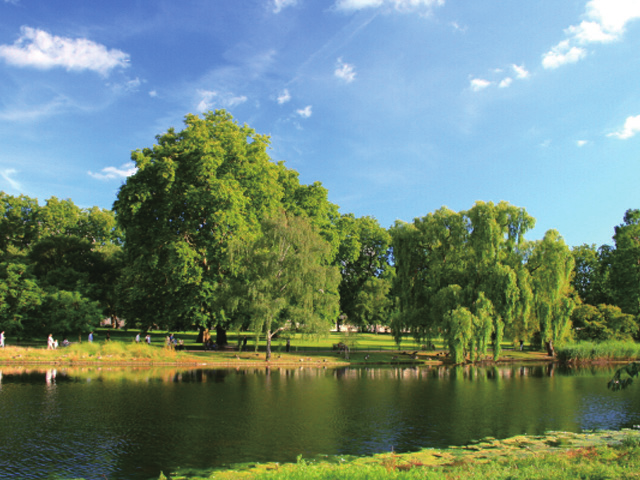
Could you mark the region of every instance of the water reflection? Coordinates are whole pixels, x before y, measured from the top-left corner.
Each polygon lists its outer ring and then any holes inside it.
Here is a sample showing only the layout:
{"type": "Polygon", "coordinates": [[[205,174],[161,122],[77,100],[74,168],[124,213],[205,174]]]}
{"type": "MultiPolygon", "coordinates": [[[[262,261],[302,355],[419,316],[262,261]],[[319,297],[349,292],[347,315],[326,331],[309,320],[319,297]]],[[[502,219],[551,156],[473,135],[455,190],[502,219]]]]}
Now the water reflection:
{"type": "Polygon", "coordinates": [[[83,367],[31,368],[0,367],[0,417],[4,425],[0,432],[0,478],[44,478],[50,474],[68,478],[157,479],[160,471],[170,472],[178,465],[190,468],[208,468],[244,461],[294,461],[299,454],[309,457],[319,454],[367,454],[388,450],[406,451],[428,446],[439,447],[464,443],[487,436],[504,437],[525,433],[539,434],[547,430],[572,430],[625,427],[640,423],[640,401],[634,392],[610,392],[605,388],[612,368],[565,369],[547,365],[500,365],[496,366],[360,368],[269,367],[240,369],[83,367]]]}

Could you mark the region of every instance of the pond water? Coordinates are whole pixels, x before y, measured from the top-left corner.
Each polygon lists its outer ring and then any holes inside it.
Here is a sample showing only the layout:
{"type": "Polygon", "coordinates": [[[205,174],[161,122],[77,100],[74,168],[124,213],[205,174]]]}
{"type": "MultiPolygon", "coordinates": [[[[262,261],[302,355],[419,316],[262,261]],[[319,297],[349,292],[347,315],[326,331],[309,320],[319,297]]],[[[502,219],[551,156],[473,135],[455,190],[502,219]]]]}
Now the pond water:
{"type": "Polygon", "coordinates": [[[581,431],[595,429],[619,429],[640,424],[640,394],[635,386],[623,392],[609,392],[605,386],[614,369],[602,368],[567,370],[545,365],[489,367],[353,368],[328,369],[304,368],[220,369],[216,370],[87,368],[29,369],[0,367],[0,479],[18,478],[157,479],[160,471],[188,473],[245,462],[294,461],[299,454],[308,459],[318,455],[363,455],[387,451],[410,451],[425,447],[459,445],[488,436],[503,438],[523,433],[540,434],[550,430],[581,431]]]}

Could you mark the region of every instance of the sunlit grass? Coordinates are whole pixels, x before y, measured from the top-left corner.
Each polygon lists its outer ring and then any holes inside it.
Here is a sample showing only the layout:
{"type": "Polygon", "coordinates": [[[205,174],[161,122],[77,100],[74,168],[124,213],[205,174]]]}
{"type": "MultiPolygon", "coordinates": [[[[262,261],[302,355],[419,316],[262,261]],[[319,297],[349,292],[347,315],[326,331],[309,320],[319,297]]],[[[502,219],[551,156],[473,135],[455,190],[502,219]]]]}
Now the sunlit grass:
{"type": "Polygon", "coordinates": [[[628,361],[640,358],[640,344],[633,342],[611,341],[598,343],[592,342],[581,342],[573,344],[569,344],[556,348],[556,353],[560,361],[565,363],[572,362],[614,361],[628,361]]]}
{"type": "MultiPolygon", "coordinates": [[[[170,476],[173,480],[235,479],[260,480],[384,480],[488,479],[545,479],[572,480],[576,478],[640,478],[640,431],[623,431],[580,434],[561,432],[553,432],[540,436],[519,436],[501,440],[489,438],[467,446],[444,449],[425,449],[417,452],[398,454],[392,452],[359,458],[346,458],[335,457],[318,460],[305,460],[301,456],[295,464],[264,463],[226,470],[218,470],[211,474],[181,474],[173,471],[170,476]]],[[[160,479],[170,478],[161,474],[160,479]]]]}

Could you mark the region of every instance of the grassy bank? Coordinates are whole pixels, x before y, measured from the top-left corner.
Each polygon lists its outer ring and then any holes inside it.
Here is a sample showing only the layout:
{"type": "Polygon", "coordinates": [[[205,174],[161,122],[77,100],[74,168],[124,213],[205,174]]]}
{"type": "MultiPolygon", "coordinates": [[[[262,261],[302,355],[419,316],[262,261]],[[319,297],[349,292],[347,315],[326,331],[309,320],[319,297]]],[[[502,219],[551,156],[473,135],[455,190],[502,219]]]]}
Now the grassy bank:
{"type": "MultiPolygon", "coordinates": [[[[0,349],[0,362],[79,363],[106,363],[110,362],[152,364],[166,363],[171,364],[234,365],[265,364],[265,339],[257,338],[250,332],[232,333],[228,335],[229,347],[219,351],[205,351],[195,332],[180,332],[175,336],[184,343],[184,350],[178,351],[164,347],[167,331],[151,331],[151,345],[134,342],[135,332],[122,330],[102,329],[96,332],[96,339],[92,344],[82,339],[75,339],[70,347],[61,347],[56,350],[46,350],[46,339],[35,339],[18,343],[9,337],[6,349],[0,349]],[[238,346],[247,337],[248,343],[242,352],[238,352],[238,346]]],[[[390,334],[349,334],[333,332],[323,337],[305,337],[301,335],[293,335],[276,339],[272,347],[272,364],[291,364],[295,363],[319,365],[378,364],[438,364],[449,363],[446,346],[441,340],[437,340],[428,349],[408,337],[398,346],[390,334]],[[348,359],[333,347],[340,343],[348,345],[350,350],[348,359]],[[290,352],[286,351],[286,339],[290,340],[290,352]]],[[[605,342],[601,343],[581,342],[556,348],[557,360],[563,363],[627,361],[640,359],[640,344],[629,342],[605,342]]],[[[552,361],[551,357],[527,344],[522,352],[506,341],[502,346],[500,361],[508,362],[529,361],[552,361]]],[[[490,362],[494,359],[490,350],[483,360],[490,362]]]]}
{"type": "Polygon", "coordinates": [[[272,480],[355,480],[480,479],[567,479],[584,478],[597,479],[640,478],[640,430],[624,430],[617,432],[608,431],[585,434],[553,432],[540,436],[519,436],[503,440],[488,438],[468,446],[443,449],[426,449],[418,452],[402,454],[388,453],[356,459],[330,458],[312,461],[301,459],[295,464],[282,464],[272,463],[243,466],[206,473],[188,472],[174,472],[161,475],[159,479],[188,480],[221,479],[272,480]]]}

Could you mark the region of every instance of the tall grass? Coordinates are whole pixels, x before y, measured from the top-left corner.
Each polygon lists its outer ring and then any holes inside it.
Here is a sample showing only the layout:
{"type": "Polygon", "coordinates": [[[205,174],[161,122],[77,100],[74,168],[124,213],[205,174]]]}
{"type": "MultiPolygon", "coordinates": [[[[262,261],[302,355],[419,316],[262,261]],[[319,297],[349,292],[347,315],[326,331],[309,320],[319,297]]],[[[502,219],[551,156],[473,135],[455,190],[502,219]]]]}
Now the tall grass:
{"type": "Polygon", "coordinates": [[[54,350],[30,347],[20,347],[10,346],[0,350],[0,361],[5,360],[24,362],[79,362],[112,361],[121,362],[141,360],[163,362],[174,362],[185,355],[170,349],[147,345],[142,343],[129,343],[117,341],[109,342],[91,342],[75,343],[68,347],[60,347],[54,350]]]}
{"type": "Polygon", "coordinates": [[[592,342],[582,342],[569,344],[556,348],[556,353],[559,360],[564,363],[577,362],[606,361],[630,361],[640,358],[640,344],[634,342],[612,341],[598,343],[592,342]]]}

